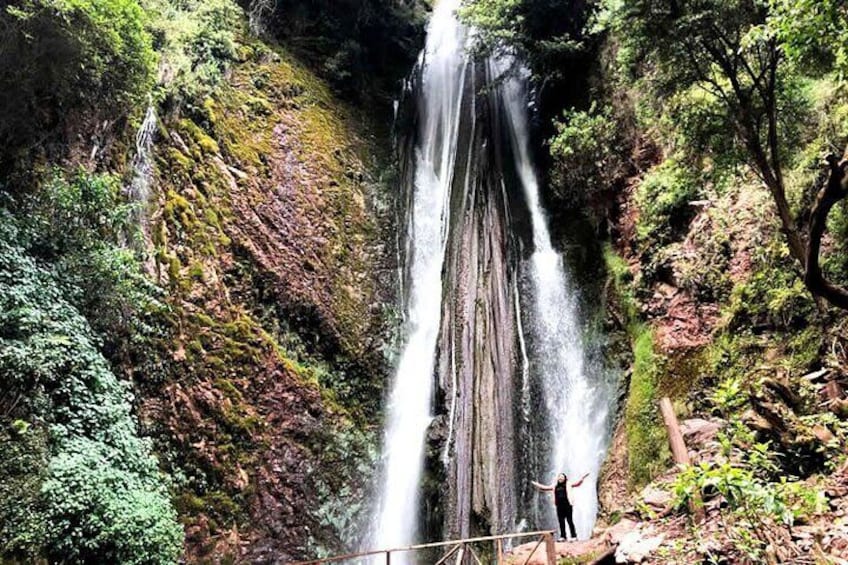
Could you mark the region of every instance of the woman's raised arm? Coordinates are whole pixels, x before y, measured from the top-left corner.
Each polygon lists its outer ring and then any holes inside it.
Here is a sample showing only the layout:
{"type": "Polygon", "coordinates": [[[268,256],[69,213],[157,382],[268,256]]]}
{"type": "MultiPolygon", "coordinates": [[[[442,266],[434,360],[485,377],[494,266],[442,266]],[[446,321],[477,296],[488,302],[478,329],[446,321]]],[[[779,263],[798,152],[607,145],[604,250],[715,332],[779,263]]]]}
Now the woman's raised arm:
{"type": "Polygon", "coordinates": [[[590,474],[591,473],[587,473],[583,475],[580,480],[570,485],[574,488],[580,487],[583,482],[590,474]]]}
{"type": "Polygon", "coordinates": [[[535,481],[531,481],[531,484],[539,490],[546,491],[551,491],[554,489],[554,485],[544,485],[535,481]]]}

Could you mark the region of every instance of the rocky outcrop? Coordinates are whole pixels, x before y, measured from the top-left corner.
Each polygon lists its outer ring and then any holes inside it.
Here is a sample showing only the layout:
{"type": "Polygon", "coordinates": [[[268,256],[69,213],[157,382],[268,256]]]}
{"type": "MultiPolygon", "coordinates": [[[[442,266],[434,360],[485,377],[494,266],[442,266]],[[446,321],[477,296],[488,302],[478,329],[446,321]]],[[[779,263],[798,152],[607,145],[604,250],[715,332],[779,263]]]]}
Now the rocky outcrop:
{"type": "Polygon", "coordinates": [[[382,348],[388,336],[381,304],[391,304],[392,273],[377,205],[376,156],[385,151],[365,136],[369,129],[353,110],[336,100],[327,87],[281,50],[246,38],[226,84],[185,119],[164,119],[156,147],[155,189],[159,197],[150,221],[150,236],[155,253],[154,277],[167,292],[172,335],[161,341],[161,382],[139,383],[144,392],[141,413],[148,435],[154,436],[166,468],[178,479],[176,501],[187,528],[188,560],[229,559],[271,563],[309,557],[323,550],[339,552],[354,545],[366,490],[371,482],[385,364],[382,348]]]}
{"type": "Polygon", "coordinates": [[[475,96],[477,113],[467,112],[459,125],[460,137],[454,184],[451,194],[451,231],[446,259],[442,323],[438,358],[439,384],[445,395],[444,410],[454,431],[446,446],[448,485],[445,529],[447,537],[466,538],[487,525],[493,531],[509,531],[515,511],[517,450],[514,420],[518,352],[517,315],[513,293],[517,283],[508,203],[500,181],[504,159],[494,130],[497,99],[492,96],[479,96],[477,90],[485,78],[485,71],[481,66],[469,72],[465,103],[470,107],[475,96]]]}

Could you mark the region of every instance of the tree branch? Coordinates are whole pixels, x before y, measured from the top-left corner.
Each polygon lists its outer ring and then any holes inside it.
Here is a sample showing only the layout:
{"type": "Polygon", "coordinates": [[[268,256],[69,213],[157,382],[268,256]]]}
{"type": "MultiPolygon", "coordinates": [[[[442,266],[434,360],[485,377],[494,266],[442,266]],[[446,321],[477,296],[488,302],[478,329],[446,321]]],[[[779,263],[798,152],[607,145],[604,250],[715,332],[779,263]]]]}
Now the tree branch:
{"type": "Polygon", "coordinates": [[[826,229],[827,218],[833,206],[848,195],[848,160],[840,161],[835,155],[831,155],[826,158],[831,171],[828,180],[818,194],[812,209],[809,226],[809,239],[807,248],[805,280],[806,287],[815,295],[822,297],[834,306],[848,310],[848,289],[834,284],[827,280],[823,275],[819,261],[821,248],[821,241],[826,229]]]}

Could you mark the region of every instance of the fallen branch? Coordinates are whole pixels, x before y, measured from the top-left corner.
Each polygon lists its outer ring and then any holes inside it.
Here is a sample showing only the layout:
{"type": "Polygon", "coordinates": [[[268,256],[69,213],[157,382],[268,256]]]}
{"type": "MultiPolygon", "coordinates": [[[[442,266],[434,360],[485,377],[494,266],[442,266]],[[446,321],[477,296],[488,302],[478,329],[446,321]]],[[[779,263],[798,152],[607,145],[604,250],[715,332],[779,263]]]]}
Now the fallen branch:
{"type": "MultiPolygon", "coordinates": [[[[660,409],[665,423],[674,460],[679,465],[690,465],[691,463],[684,439],[680,429],[679,424],[670,399],[667,397],[663,397],[660,402],[660,409]]],[[[696,523],[701,523],[705,518],[705,513],[700,495],[697,492],[689,502],[689,507],[694,517],[696,523]]]]}

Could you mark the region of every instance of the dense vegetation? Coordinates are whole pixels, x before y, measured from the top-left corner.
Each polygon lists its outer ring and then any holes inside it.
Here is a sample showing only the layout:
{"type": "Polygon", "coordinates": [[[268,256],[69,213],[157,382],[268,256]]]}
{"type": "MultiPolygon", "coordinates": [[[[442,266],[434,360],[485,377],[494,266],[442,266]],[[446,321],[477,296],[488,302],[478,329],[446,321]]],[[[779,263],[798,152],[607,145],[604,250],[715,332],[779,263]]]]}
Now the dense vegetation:
{"type": "Polygon", "coordinates": [[[12,422],[3,433],[3,497],[1,541],[4,555],[30,560],[43,556],[53,560],[89,561],[104,559],[130,563],[172,563],[181,552],[182,533],[149,441],[139,438],[131,411],[132,395],[114,373],[101,352],[105,347],[86,317],[114,344],[142,334],[136,326],[141,310],[156,308],[156,295],[142,277],[132,254],[116,245],[126,216],[117,202],[118,185],[113,177],[80,172],[67,179],[55,173],[37,199],[27,200],[27,214],[19,221],[3,209],[0,239],[0,320],[3,330],[0,351],[0,380],[4,390],[0,407],[5,422],[12,422]]]}
{"type": "MultiPolygon", "coordinates": [[[[363,479],[372,460],[383,364],[376,287],[364,274],[371,266],[357,250],[379,244],[380,229],[362,213],[375,149],[361,140],[370,133],[341,98],[388,117],[387,105],[420,50],[428,5],[425,0],[15,0],[0,9],[0,561],[163,563],[225,555],[240,548],[239,527],[260,551],[281,550],[291,535],[317,552],[354,536],[363,479]],[[314,249],[283,256],[278,232],[245,233],[266,220],[294,221],[273,206],[281,199],[309,210],[303,230],[314,249]],[[130,191],[140,151],[135,136],[148,108],[158,117],[150,201],[130,191]],[[308,517],[287,501],[303,493],[317,509],[308,517]],[[297,468],[299,484],[282,483],[272,469],[297,468]],[[352,502],[343,509],[328,503],[340,488],[352,502]],[[281,281],[302,286],[303,296],[284,296],[281,281]]],[[[669,455],[655,402],[668,394],[681,414],[711,414],[733,423],[720,436],[723,462],[688,468],[674,482],[680,511],[701,493],[719,490],[728,502],[732,536],[753,561],[763,557],[766,543],[752,527],[759,515],[784,524],[819,513],[822,494],[800,480],[834,470],[846,437],[845,414],[824,410],[800,376],[820,368],[844,378],[848,340],[843,310],[848,302],[848,167],[842,159],[848,140],[848,10],[841,0],[467,0],[461,14],[476,27],[479,53],[511,48],[530,64],[536,87],[552,218],[583,213],[605,245],[610,330],[628,344],[629,392],[621,411],[629,487],[641,487],[667,468],[669,455]]]]}

